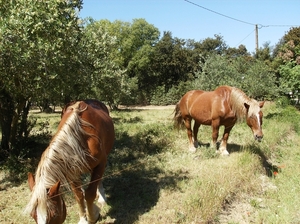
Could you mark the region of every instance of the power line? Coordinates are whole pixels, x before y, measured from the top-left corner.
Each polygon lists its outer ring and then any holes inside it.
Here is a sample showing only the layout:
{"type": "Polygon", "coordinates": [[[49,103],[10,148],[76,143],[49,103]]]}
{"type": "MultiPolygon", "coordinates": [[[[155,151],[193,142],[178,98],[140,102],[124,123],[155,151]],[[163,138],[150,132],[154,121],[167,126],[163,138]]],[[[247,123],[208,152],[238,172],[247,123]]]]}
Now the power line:
{"type": "Polygon", "coordinates": [[[243,23],[250,25],[255,25],[253,26],[257,25],[255,24],[244,21],[228,16],[212,10],[199,5],[195,3],[188,0],[183,0],[191,4],[204,9],[211,12],[227,18],[243,23]]]}
{"type": "Polygon", "coordinates": [[[245,40],[248,37],[255,31],[256,33],[256,52],[258,49],[258,29],[260,29],[264,27],[296,27],[300,25],[268,25],[256,24],[248,22],[238,19],[235,18],[230,16],[225,15],[207,8],[195,3],[188,0],[183,0],[193,5],[211,12],[218,15],[225,17],[229,19],[249,25],[255,26],[255,29],[249,34],[241,41],[240,40],[239,44],[245,40]]]}
{"type": "Polygon", "coordinates": [[[237,44],[236,45],[236,46],[240,44],[247,38],[256,30],[254,29],[250,32],[252,33],[250,33],[237,44]]]}
{"type": "Polygon", "coordinates": [[[259,29],[263,27],[295,27],[300,26],[300,25],[269,25],[256,24],[248,22],[238,19],[231,17],[215,11],[207,8],[195,3],[188,0],[183,0],[185,1],[200,8],[201,8],[216,14],[233,20],[246,24],[255,26],[258,25],[258,27],[259,29]]]}

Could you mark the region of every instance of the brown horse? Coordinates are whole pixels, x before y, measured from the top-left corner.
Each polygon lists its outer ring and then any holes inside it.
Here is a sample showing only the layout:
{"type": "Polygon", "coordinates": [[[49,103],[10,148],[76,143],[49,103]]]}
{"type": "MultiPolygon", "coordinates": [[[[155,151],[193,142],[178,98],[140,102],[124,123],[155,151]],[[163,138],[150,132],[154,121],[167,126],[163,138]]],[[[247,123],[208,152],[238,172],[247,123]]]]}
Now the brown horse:
{"type": "Polygon", "coordinates": [[[96,223],[100,216],[99,212],[100,208],[93,203],[101,185],[101,181],[105,168],[108,156],[114,144],[115,135],[113,123],[106,107],[103,110],[103,104],[101,102],[93,100],[92,102],[86,101],[79,101],[65,108],[57,132],[48,147],[43,153],[34,178],[33,174],[29,173],[28,178],[29,185],[32,192],[31,197],[26,209],[38,224],[58,224],[63,223],[66,217],[66,207],[59,189],[61,185],[72,189],[79,207],[80,223],[96,223]],[[91,178],[87,188],[83,191],[80,178],[83,173],[91,173],[91,178]]]}
{"type": "Polygon", "coordinates": [[[187,130],[189,142],[189,150],[195,153],[198,142],[197,138],[198,130],[201,124],[206,125],[211,125],[212,129],[212,142],[211,147],[216,147],[219,131],[219,127],[223,125],[225,127],[223,137],[219,147],[219,150],[222,155],[228,155],[227,146],[227,141],[231,130],[237,121],[241,121],[245,118],[248,126],[250,127],[254,135],[254,138],[260,142],[263,137],[262,128],[262,120],[263,114],[261,110],[265,102],[257,102],[256,100],[248,98],[240,89],[228,86],[221,86],[212,91],[193,90],[186,93],[176,105],[174,118],[175,124],[178,128],[184,124],[187,130]],[[193,118],[194,122],[193,133],[192,131],[191,122],[193,118]]]}

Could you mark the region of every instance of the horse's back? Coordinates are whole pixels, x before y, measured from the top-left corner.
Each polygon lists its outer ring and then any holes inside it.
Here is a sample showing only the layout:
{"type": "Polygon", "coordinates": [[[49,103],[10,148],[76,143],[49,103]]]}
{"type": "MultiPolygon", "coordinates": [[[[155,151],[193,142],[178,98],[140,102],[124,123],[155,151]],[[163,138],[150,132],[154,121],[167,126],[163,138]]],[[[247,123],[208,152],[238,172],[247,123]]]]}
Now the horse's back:
{"type": "Polygon", "coordinates": [[[183,116],[186,114],[188,114],[188,112],[191,106],[205,91],[199,90],[191,90],[184,94],[179,103],[180,110],[183,116]]]}
{"type": "MultiPolygon", "coordinates": [[[[98,100],[94,99],[85,99],[87,100],[82,100],[82,101],[96,109],[102,110],[108,114],[109,114],[109,110],[108,109],[104,103],[98,100]]],[[[61,114],[61,118],[67,110],[68,107],[75,104],[76,103],[80,101],[70,101],[72,102],[67,103],[62,110],[61,114]]]]}
{"type": "Polygon", "coordinates": [[[87,126],[83,125],[83,129],[91,136],[95,136],[96,137],[91,137],[87,140],[92,156],[101,158],[104,156],[106,157],[110,152],[113,146],[115,138],[115,134],[114,127],[112,119],[109,115],[107,107],[103,103],[99,101],[93,100],[88,100],[86,101],[80,101],[74,102],[70,104],[65,107],[62,113],[62,118],[60,124],[61,127],[76,108],[77,112],[78,110],[78,114],[82,120],[89,123],[92,127],[87,126]]]}
{"type": "Polygon", "coordinates": [[[91,106],[96,109],[101,110],[102,110],[108,114],[109,114],[109,111],[105,104],[103,102],[93,99],[88,99],[83,101],[85,102],[85,103],[91,106]]]}
{"type": "Polygon", "coordinates": [[[80,101],[80,107],[82,108],[86,108],[80,116],[84,121],[88,122],[94,126],[95,130],[92,130],[88,129],[87,132],[91,132],[97,136],[101,139],[101,145],[108,155],[113,145],[115,137],[114,127],[112,119],[108,114],[108,110],[104,104],[95,104],[93,103],[92,105],[88,104],[84,101],[80,101]]]}

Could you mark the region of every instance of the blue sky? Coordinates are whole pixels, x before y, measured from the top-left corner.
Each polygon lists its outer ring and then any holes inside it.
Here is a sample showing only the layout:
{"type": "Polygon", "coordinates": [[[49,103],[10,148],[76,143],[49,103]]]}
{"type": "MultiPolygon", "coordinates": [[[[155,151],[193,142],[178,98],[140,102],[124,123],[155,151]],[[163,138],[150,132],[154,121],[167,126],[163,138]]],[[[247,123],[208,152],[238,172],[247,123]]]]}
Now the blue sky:
{"type": "Polygon", "coordinates": [[[149,23],[154,25],[162,33],[165,31],[170,31],[174,37],[185,39],[192,39],[199,41],[209,37],[213,38],[215,34],[221,35],[228,46],[233,47],[237,47],[241,44],[245,45],[249,52],[255,52],[255,24],[259,24],[258,36],[259,42],[259,48],[268,41],[272,47],[289,31],[291,25],[300,26],[300,0],[189,0],[189,2],[184,0],[83,0],[83,8],[80,13],[80,18],[91,17],[96,20],[107,19],[111,21],[120,20],[126,22],[132,22],[132,19],[143,18],[149,23]]]}

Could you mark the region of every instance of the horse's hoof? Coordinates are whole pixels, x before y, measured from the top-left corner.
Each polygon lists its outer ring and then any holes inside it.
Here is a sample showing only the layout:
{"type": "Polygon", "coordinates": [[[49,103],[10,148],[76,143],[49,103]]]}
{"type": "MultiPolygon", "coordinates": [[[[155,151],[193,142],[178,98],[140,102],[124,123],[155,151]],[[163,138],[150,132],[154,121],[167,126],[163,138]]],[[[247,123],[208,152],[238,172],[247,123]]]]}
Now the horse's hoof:
{"type": "Polygon", "coordinates": [[[94,221],[89,221],[88,219],[88,224],[95,224],[101,219],[101,215],[99,214],[98,218],[94,221]]]}
{"type": "Polygon", "coordinates": [[[195,153],[196,152],[196,148],[194,147],[190,147],[189,150],[190,152],[195,153]]]}
{"type": "Polygon", "coordinates": [[[86,218],[87,217],[80,217],[80,219],[78,223],[79,224],[89,224],[89,223],[86,218]]]}
{"type": "Polygon", "coordinates": [[[194,147],[197,148],[198,148],[198,144],[199,146],[198,141],[195,141],[194,143],[194,147]]]}
{"type": "Polygon", "coordinates": [[[221,153],[222,156],[229,156],[229,152],[227,150],[223,150],[221,153]]]}

